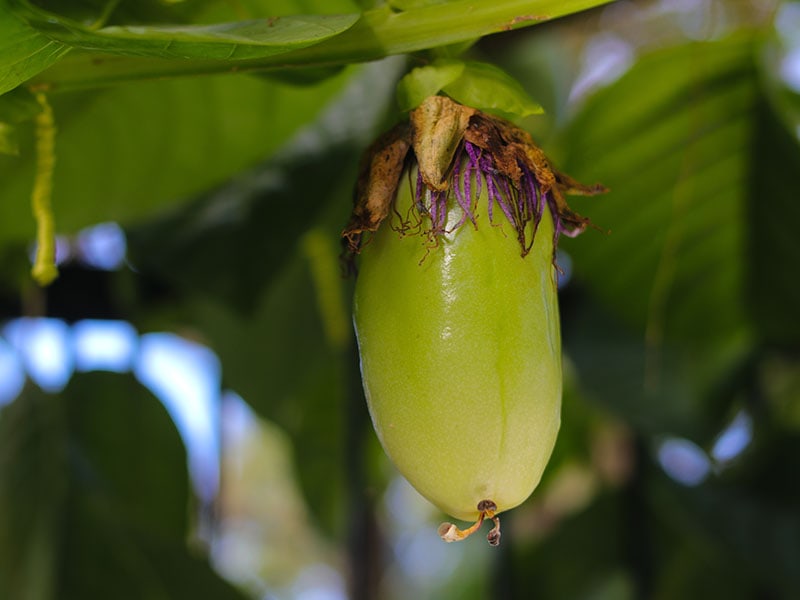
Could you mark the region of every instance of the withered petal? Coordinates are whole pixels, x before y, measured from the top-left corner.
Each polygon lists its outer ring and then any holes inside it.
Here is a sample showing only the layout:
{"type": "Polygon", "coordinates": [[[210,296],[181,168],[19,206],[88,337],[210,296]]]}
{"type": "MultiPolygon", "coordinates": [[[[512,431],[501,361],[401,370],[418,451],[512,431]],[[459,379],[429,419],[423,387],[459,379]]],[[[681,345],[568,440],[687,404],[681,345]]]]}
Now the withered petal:
{"type": "Polygon", "coordinates": [[[354,208],[349,221],[342,234],[347,240],[351,250],[356,251],[358,247],[361,233],[368,231],[376,231],[382,222],[389,214],[405,164],[405,160],[411,145],[411,132],[408,124],[404,123],[398,125],[378,138],[367,150],[362,159],[355,191],[354,208]]]}
{"type": "Polygon", "coordinates": [[[413,145],[422,178],[427,187],[435,191],[446,191],[449,186],[448,175],[451,169],[455,154],[461,144],[470,119],[477,111],[441,96],[430,96],[421,105],[411,112],[410,118],[413,129],[413,145]]]}

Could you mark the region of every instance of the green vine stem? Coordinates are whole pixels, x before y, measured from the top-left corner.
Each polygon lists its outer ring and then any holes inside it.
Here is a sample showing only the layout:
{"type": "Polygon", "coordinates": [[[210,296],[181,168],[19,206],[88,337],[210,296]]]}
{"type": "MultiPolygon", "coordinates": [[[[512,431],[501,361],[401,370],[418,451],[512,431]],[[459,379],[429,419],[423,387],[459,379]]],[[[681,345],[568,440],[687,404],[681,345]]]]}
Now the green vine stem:
{"type": "Polygon", "coordinates": [[[36,99],[42,110],[36,117],[36,171],[31,198],[32,210],[37,225],[35,261],[32,270],[32,276],[39,285],[46,286],[58,276],[56,262],[55,221],[51,203],[53,173],[55,164],[55,136],[56,132],[53,111],[44,93],[37,93],[36,99]]]}

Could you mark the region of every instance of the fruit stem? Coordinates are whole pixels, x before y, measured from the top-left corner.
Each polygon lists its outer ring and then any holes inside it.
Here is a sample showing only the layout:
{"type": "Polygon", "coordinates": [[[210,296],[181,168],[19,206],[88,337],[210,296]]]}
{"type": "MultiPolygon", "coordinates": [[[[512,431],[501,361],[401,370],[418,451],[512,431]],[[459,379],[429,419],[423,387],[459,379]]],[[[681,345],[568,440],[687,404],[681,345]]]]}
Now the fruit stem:
{"type": "Polygon", "coordinates": [[[498,546],[500,541],[501,534],[499,517],[495,514],[497,507],[493,501],[489,500],[483,500],[476,505],[479,512],[478,520],[469,527],[462,530],[457,528],[454,524],[447,522],[442,523],[439,527],[437,531],[439,535],[447,543],[463,540],[479,530],[485,519],[488,518],[492,520],[494,525],[487,535],[487,540],[491,546],[498,546]]]}

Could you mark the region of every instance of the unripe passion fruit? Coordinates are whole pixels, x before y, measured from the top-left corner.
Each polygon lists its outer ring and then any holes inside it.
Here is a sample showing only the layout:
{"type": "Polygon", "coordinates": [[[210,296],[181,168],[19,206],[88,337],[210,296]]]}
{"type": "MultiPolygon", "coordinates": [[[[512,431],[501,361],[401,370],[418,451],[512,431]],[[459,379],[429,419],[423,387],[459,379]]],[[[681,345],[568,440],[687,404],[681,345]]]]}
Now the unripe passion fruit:
{"type": "MultiPolygon", "coordinates": [[[[483,500],[493,500],[499,513],[523,502],[537,485],[551,453],[559,426],[562,382],[555,268],[553,264],[553,220],[546,210],[529,255],[521,259],[518,241],[509,224],[491,224],[485,207],[475,212],[476,226],[455,227],[464,215],[452,200],[444,232],[435,248],[426,248],[428,241],[417,233],[399,233],[386,220],[362,252],[355,295],[354,313],[365,393],[377,435],[398,469],[421,494],[450,516],[473,521],[480,515],[476,505],[483,500]]],[[[400,216],[411,213],[414,200],[411,185],[400,185],[395,207],[400,216]]]]}
{"type": "Polygon", "coordinates": [[[354,212],[344,234],[351,252],[362,254],[355,294],[354,313],[365,393],[378,438],[398,469],[421,494],[452,517],[478,522],[464,532],[447,523],[439,531],[446,541],[464,539],[488,516],[496,522],[488,538],[493,545],[499,541],[498,513],[523,503],[537,485],[553,448],[560,422],[561,356],[554,253],[559,234],[577,235],[589,222],[568,209],[563,192],[592,194],[604,191],[601,185],[587,187],[554,170],[528,134],[505,121],[462,106],[442,97],[431,97],[412,113],[410,125],[400,125],[379,139],[367,155],[358,184],[354,212]]]}

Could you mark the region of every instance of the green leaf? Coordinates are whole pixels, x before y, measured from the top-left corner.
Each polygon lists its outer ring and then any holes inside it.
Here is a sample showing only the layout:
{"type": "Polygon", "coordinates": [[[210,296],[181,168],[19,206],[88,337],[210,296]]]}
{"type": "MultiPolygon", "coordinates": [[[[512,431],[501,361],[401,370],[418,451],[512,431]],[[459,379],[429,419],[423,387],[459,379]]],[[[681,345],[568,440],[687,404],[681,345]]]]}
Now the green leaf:
{"type": "Polygon", "coordinates": [[[272,56],[312,45],[339,34],[351,27],[358,19],[359,15],[313,15],[253,20],[209,25],[156,25],[112,26],[94,30],[54,13],[39,9],[26,2],[18,6],[19,13],[35,28],[50,38],[72,46],[94,51],[132,56],[146,56],[171,59],[204,59],[234,61],[272,56]]]}
{"type": "Polygon", "coordinates": [[[485,48],[486,59],[497,65],[517,80],[542,106],[549,118],[543,119],[527,119],[525,125],[537,139],[544,141],[550,138],[552,129],[557,126],[561,126],[575,116],[575,107],[570,104],[571,89],[579,73],[581,65],[581,56],[572,50],[574,41],[560,31],[558,27],[544,27],[536,31],[534,35],[522,35],[511,37],[496,46],[487,44],[485,48]]]}
{"type": "Polygon", "coordinates": [[[31,387],[3,411],[0,420],[0,595],[5,598],[47,600],[89,598],[184,598],[240,600],[239,593],[213,573],[205,559],[191,557],[186,548],[189,496],[185,451],[177,431],[162,404],[130,375],[92,373],[75,375],[64,392],[49,396],[31,387]]]}
{"type": "Polygon", "coordinates": [[[460,103],[479,109],[504,115],[521,117],[543,113],[542,107],[531,99],[527,93],[517,81],[497,67],[486,63],[463,61],[445,58],[439,58],[429,65],[415,68],[402,79],[398,86],[398,102],[402,110],[410,110],[417,107],[424,99],[443,91],[460,103]]]}
{"type": "Polygon", "coordinates": [[[35,97],[29,90],[20,87],[0,96],[0,121],[12,124],[18,124],[32,119],[41,111],[41,107],[36,100],[35,97]]]}
{"type": "Polygon", "coordinates": [[[448,95],[460,103],[489,112],[498,112],[503,115],[507,115],[523,117],[542,113],[543,109],[539,104],[533,101],[524,89],[516,80],[500,69],[490,64],[477,62],[468,62],[460,76],[451,82],[444,85],[442,89],[448,95]]]}
{"type": "Polygon", "coordinates": [[[401,79],[397,89],[398,103],[402,111],[406,111],[414,109],[428,97],[437,94],[442,88],[458,79],[465,70],[465,65],[462,61],[441,59],[430,65],[415,68],[401,79]]]}
{"type": "Polygon", "coordinates": [[[69,47],[45,36],[29,25],[13,12],[9,4],[9,0],[0,0],[0,95],[16,87],[56,62],[69,51],[69,47]]]}
{"type": "Polygon", "coordinates": [[[0,121],[0,154],[17,155],[19,154],[18,142],[14,128],[10,124],[0,121]]]}
{"type": "Polygon", "coordinates": [[[56,597],[58,586],[59,557],[57,550],[61,540],[59,524],[66,507],[69,482],[68,453],[61,406],[39,391],[29,386],[21,397],[3,409],[0,415],[0,597],[24,600],[49,600],[56,597]]]}
{"type": "Polygon", "coordinates": [[[643,333],[652,346],[671,341],[733,343],[750,333],[742,291],[745,283],[746,223],[744,219],[746,175],[750,169],[752,113],[757,93],[751,39],[740,37],[713,44],[689,44],[644,57],[618,82],[595,95],[572,122],[563,143],[570,151],[564,170],[580,180],[605,183],[612,192],[588,201],[572,201],[573,208],[590,217],[608,235],[590,231],[574,240],[565,240],[564,247],[574,258],[577,272],[609,309],[643,333]]]}
{"type": "Polygon", "coordinates": [[[770,342],[782,344],[796,344],[800,339],[800,321],[797,317],[797,310],[800,305],[800,281],[794,274],[800,261],[800,240],[797,233],[797,225],[800,221],[800,203],[797,198],[800,187],[800,146],[798,139],[776,114],[773,106],[765,100],[758,104],[756,115],[756,131],[753,152],[753,165],[750,183],[746,216],[750,225],[750,250],[748,254],[749,296],[751,313],[763,337],[770,342]]]}
{"type": "Polygon", "coordinates": [[[351,205],[351,196],[360,155],[383,124],[382,119],[389,109],[395,83],[401,64],[394,60],[365,67],[353,78],[340,96],[313,122],[275,157],[173,214],[130,229],[129,246],[132,261],[141,272],[150,274],[185,292],[195,292],[221,300],[240,310],[250,310],[272,277],[281,270],[295,252],[301,235],[322,219],[331,218],[337,228],[346,221],[351,205]]]}
{"type": "Polygon", "coordinates": [[[713,343],[706,344],[664,343],[656,352],[648,346],[640,330],[626,323],[614,312],[602,308],[588,298],[578,301],[567,292],[560,295],[563,305],[561,319],[565,352],[576,365],[581,389],[586,397],[642,433],[653,436],[669,434],[687,437],[702,445],[709,443],[718,433],[728,415],[733,398],[729,389],[739,381],[735,369],[745,368],[749,350],[744,343],[735,343],[725,346],[713,343]]]}
{"type": "Polygon", "coordinates": [[[71,514],[72,535],[64,549],[66,555],[64,580],[60,590],[49,600],[80,600],[92,598],[113,598],[120,600],[191,598],[197,600],[246,600],[246,596],[214,571],[208,560],[188,550],[185,543],[153,536],[139,530],[122,528],[112,515],[96,506],[78,505],[71,514]]]}
{"type": "Polygon", "coordinates": [[[774,420],[780,427],[800,432],[800,358],[789,356],[772,355],[767,357],[762,364],[763,372],[760,379],[766,402],[774,420]]]}
{"type": "MultiPolygon", "coordinates": [[[[646,433],[675,432],[705,443],[731,402],[736,373],[752,353],[753,327],[746,305],[748,236],[746,184],[753,158],[753,115],[759,92],[753,61],[752,38],[739,36],[710,44],[692,43],[644,56],[627,74],[589,100],[570,125],[563,142],[569,154],[563,171],[587,183],[598,181],[610,187],[611,193],[589,200],[572,199],[572,208],[590,217],[605,233],[590,230],[574,240],[563,240],[563,246],[572,257],[577,277],[601,306],[585,310],[566,344],[589,394],[601,400],[646,433]]],[[[571,327],[569,318],[565,317],[565,332],[571,327]]]]}
{"type": "Polygon", "coordinates": [[[114,508],[113,516],[159,537],[183,541],[187,534],[187,506],[189,490],[185,450],[174,424],[161,402],[130,375],[102,372],[75,375],[61,395],[65,411],[65,419],[70,435],[70,443],[74,445],[73,461],[74,477],[85,502],[114,508]]]}
{"type": "MultiPolygon", "coordinates": [[[[180,202],[221,182],[271,153],[315,114],[350,75],[346,73],[315,86],[300,88],[244,76],[144,83],[116,88],[102,93],[51,96],[56,124],[56,160],[52,201],[59,233],[68,233],[101,221],[115,220],[125,224],[180,202]]],[[[0,240],[31,240],[34,229],[29,207],[35,155],[30,131],[20,127],[20,158],[0,157],[0,177],[3,181],[3,201],[0,205],[0,240]]]]}
{"type": "Polygon", "coordinates": [[[18,87],[0,96],[0,154],[19,156],[19,132],[17,126],[27,121],[31,121],[42,109],[35,97],[29,90],[23,87],[18,87]]]}
{"type": "MultiPolygon", "coordinates": [[[[235,5],[227,1],[211,0],[203,0],[207,6],[192,22],[214,23],[231,21],[244,18],[251,19],[266,19],[277,16],[310,15],[340,15],[350,13],[355,13],[374,6],[376,0],[237,0],[235,5]]],[[[157,2],[162,5],[164,0],[148,0],[157,2]]],[[[160,22],[153,19],[146,19],[151,22],[160,22]]],[[[172,22],[162,19],[161,23],[172,22]]],[[[183,2],[182,4],[195,4],[183,2]]]]}
{"type": "Polygon", "coordinates": [[[388,3],[393,9],[400,11],[405,11],[436,5],[446,4],[454,0],[389,0],[388,3]]]}
{"type": "MultiPolygon", "coordinates": [[[[191,598],[195,600],[246,600],[250,598],[232,584],[224,579],[214,570],[209,560],[187,549],[185,545],[148,536],[139,536],[134,538],[134,542],[138,544],[143,556],[147,559],[154,573],[160,580],[160,587],[168,598],[191,598]]],[[[113,579],[117,582],[121,580],[133,582],[130,588],[131,600],[139,600],[144,597],[152,597],[155,591],[135,577],[141,576],[142,572],[132,572],[133,577],[118,577],[113,579]]],[[[85,595],[76,595],[76,599],[95,597],[109,597],[109,590],[117,594],[118,584],[97,596],[85,595]]]]}
{"type": "Polygon", "coordinates": [[[252,70],[283,70],[289,68],[331,66],[374,60],[394,54],[402,54],[469,41],[493,33],[529,26],[606,3],[611,0],[510,0],[476,3],[470,0],[458,0],[444,4],[434,4],[398,13],[386,5],[364,12],[359,20],[348,29],[320,43],[286,53],[239,61],[197,59],[193,60],[161,59],[133,56],[112,57],[88,53],[77,54],[68,62],[63,62],[35,81],[39,84],[61,90],[89,87],[146,78],[177,76],[207,73],[226,73],[235,68],[237,72],[252,70]]]}

